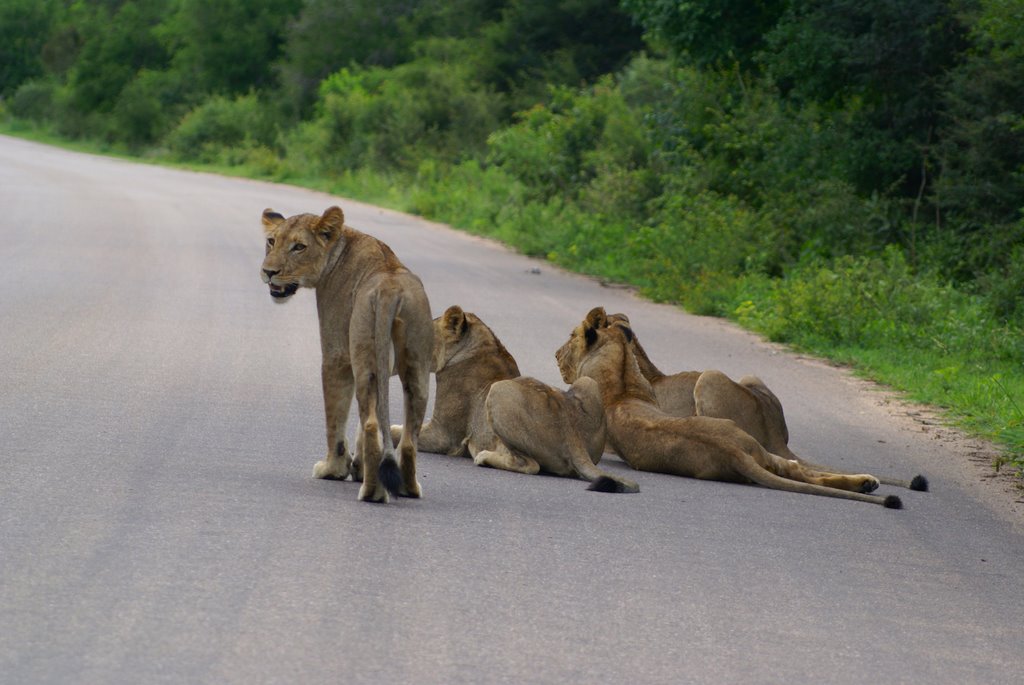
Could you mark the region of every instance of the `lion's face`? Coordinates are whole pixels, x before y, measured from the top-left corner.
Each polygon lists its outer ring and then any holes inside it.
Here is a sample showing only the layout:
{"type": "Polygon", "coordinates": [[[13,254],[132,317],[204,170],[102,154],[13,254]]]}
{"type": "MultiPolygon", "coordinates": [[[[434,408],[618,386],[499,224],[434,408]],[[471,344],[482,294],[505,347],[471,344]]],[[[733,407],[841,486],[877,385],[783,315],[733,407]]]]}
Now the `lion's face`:
{"type": "Polygon", "coordinates": [[[330,248],[339,236],[344,223],[344,216],[339,207],[330,207],[321,217],[311,214],[302,214],[287,218],[269,209],[265,210],[262,217],[266,240],[266,255],[261,268],[261,277],[264,283],[268,284],[271,296],[278,302],[284,302],[294,294],[299,287],[316,287],[326,264],[330,248]]]}

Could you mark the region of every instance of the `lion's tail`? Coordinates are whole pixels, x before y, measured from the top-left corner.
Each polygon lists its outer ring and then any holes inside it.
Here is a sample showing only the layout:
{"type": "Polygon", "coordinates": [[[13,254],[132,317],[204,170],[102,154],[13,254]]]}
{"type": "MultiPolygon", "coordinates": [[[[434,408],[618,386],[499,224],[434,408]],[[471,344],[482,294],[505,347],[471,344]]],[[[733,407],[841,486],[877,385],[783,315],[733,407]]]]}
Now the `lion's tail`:
{"type": "Polygon", "coordinates": [[[639,492],[639,486],[634,482],[630,480],[605,473],[591,482],[587,489],[588,491],[615,493],[634,493],[639,492]]]}
{"type": "MultiPolygon", "coordinates": [[[[392,332],[401,304],[401,296],[385,291],[378,298],[375,315],[374,341],[376,357],[375,371],[376,383],[376,409],[378,424],[390,431],[389,400],[389,381],[392,369],[391,355],[393,347],[392,332]]],[[[398,496],[404,484],[389,435],[381,435],[384,446],[383,455],[379,466],[378,475],[381,483],[391,496],[398,496]]]]}
{"type": "Polygon", "coordinates": [[[629,479],[608,473],[594,464],[586,450],[578,440],[570,440],[568,447],[570,459],[578,475],[591,483],[587,489],[591,491],[615,493],[635,493],[639,492],[638,484],[629,479]]]}

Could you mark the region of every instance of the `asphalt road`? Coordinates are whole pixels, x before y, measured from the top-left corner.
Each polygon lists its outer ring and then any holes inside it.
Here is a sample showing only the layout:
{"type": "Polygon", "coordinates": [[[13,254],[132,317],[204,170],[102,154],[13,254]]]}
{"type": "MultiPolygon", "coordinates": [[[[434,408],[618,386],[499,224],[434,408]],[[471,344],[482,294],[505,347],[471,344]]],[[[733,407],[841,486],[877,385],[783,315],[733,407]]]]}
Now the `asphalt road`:
{"type": "MultiPolygon", "coordinates": [[[[1018,528],[962,482],[954,450],[906,426],[863,385],[840,371],[784,353],[722,322],[690,316],[415,218],[297,188],[137,165],[0,137],[0,683],[909,683],[1024,683],[1020,640],[1024,619],[1024,543],[1018,528]],[[489,322],[527,374],[560,385],[553,352],[594,304],[628,313],[650,356],[666,370],[716,367],[731,374],[759,373],[784,401],[795,451],[839,466],[904,477],[923,471],[933,481],[931,493],[900,491],[905,510],[637,472],[638,495],[591,494],[578,480],[512,474],[476,467],[468,460],[421,453],[419,465],[425,499],[378,506],[356,502],[357,484],[313,480],[310,471],[324,450],[315,305],[309,290],[277,306],[260,280],[262,209],[318,212],[340,201],[351,225],[382,238],[423,279],[436,315],[455,302],[489,322]]],[[[605,467],[627,473],[626,465],[608,456],[605,467]]]]}

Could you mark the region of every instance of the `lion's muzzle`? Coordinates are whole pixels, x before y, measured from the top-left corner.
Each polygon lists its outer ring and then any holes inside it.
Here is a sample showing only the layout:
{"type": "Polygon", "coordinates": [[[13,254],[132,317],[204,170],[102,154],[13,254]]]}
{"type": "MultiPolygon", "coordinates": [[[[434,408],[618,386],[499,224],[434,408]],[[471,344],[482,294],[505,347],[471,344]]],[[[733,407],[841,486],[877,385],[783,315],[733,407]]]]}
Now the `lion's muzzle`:
{"type": "Polygon", "coordinates": [[[292,283],[279,284],[273,282],[274,277],[280,273],[279,271],[267,269],[263,269],[261,275],[264,282],[268,284],[271,296],[278,300],[283,300],[295,294],[298,288],[298,284],[292,283]]]}

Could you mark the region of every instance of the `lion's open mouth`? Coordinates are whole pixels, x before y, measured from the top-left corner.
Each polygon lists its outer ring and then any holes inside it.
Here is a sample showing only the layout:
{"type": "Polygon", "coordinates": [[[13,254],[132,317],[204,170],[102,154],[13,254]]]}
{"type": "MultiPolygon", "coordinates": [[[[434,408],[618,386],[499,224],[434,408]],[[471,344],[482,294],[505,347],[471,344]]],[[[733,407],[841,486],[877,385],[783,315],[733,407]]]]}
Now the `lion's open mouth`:
{"type": "Polygon", "coordinates": [[[278,299],[283,299],[292,296],[298,290],[298,284],[290,283],[285,285],[280,285],[270,284],[269,288],[271,296],[278,299]]]}

